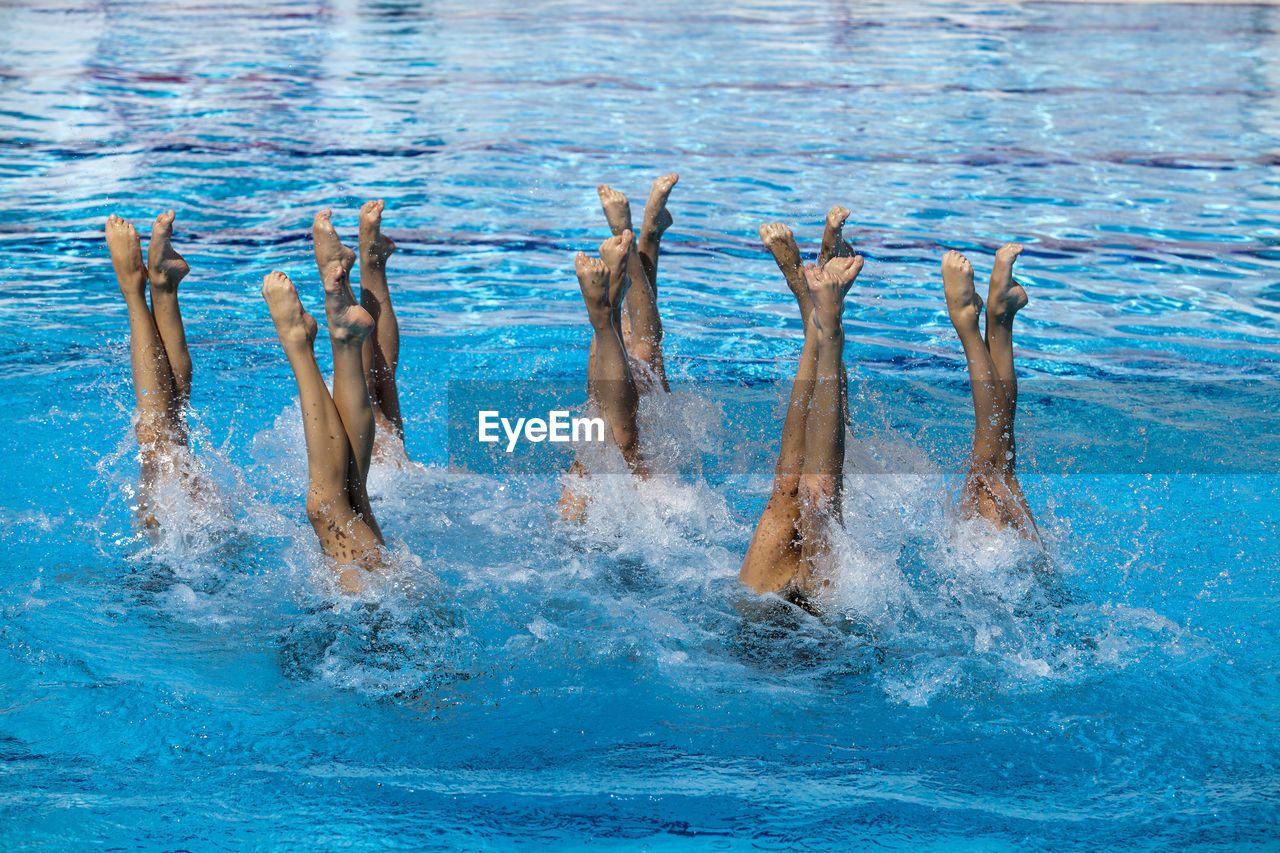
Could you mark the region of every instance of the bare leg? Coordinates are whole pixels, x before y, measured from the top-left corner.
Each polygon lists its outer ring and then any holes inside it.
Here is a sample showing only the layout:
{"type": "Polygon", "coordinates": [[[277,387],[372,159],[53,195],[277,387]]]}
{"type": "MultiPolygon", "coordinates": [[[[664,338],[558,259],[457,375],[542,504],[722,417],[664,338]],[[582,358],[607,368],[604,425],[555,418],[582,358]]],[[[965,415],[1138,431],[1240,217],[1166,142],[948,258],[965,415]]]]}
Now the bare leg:
{"type": "Polygon", "coordinates": [[[313,220],[313,247],[319,273],[323,277],[328,267],[334,263],[339,263],[347,273],[351,271],[356,260],[356,253],[342,243],[331,221],[331,209],[324,209],[316,213],[313,220]]]}
{"type": "Polygon", "coordinates": [[[364,370],[363,348],[375,325],[368,313],[356,303],[345,268],[338,262],[329,266],[324,277],[325,307],[334,361],[334,385],[332,397],[349,440],[351,466],[348,471],[347,489],[354,509],[365,517],[368,524],[377,532],[377,526],[367,497],[366,483],[375,435],[374,417],[364,370]]]}
{"type": "Polygon", "coordinates": [[[139,518],[144,526],[154,529],[158,526],[151,492],[165,469],[174,465],[173,452],[187,445],[185,423],[178,405],[173,376],[163,343],[146,300],[147,277],[137,231],[128,221],[112,214],[105,223],[106,240],[119,286],[128,310],[130,330],[131,367],[137,412],[135,430],[141,457],[139,518]]]}
{"type": "Polygon", "coordinates": [[[673,219],[666,206],[670,193],[680,178],[676,172],[655,179],[651,187],[651,192],[645,208],[641,229],[637,237],[638,252],[650,285],[656,295],[658,279],[657,275],[660,243],[663,235],[673,223],[673,219]]]}
{"type": "Polygon", "coordinates": [[[1007,467],[1012,471],[1016,454],[1016,447],[1013,440],[1013,429],[1017,400],[1017,383],[1012,346],[1012,331],[1015,314],[1028,303],[1028,298],[1024,288],[1013,279],[1012,271],[1014,263],[1023,249],[1022,244],[1010,243],[998,249],[990,280],[988,300],[986,307],[986,344],[1004,391],[1009,409],[1010,456],[1007,467]]]}
{"type": "MultiPolygon", "coordinates": [[[[629,331],[624,343],[629,353],[646,367],[663,390],[669,390],[662,353],[663,330],[657,304],[656,292],[647,274],[638,251],[631,251],[627,271],[631,284],[625,302],[629,331]]],[[[603,184],[598,187],[603,210],[614,236],[619,236],[632,229],[629,203],[625,195],[603,184]]],[[[657,241],[653,243],[656,252],[657,241]]]]}
{"type": "Polygon", "coordinates": [[[156,218],[147,252],[147,264],[153,317],[164,346],[174,381],[175,409],[180,413],[184,410],[189,399],[192,380],[192,361],[188,348],[178,302],[178,285],[189,272],[189,266],[171,244],[172,229],[175,216],[174,211],[170,210],[156,218]]]}
{"type": "Polygon", "coordinates": [[[786,589],[800,572],[801,552],[799,527],[801,507],[799,491],[803,466],[806,423],[817,370],[818,340],[811,321],[812,301],[800,265],[800,255],[790,230],[780,223],[764,225],[759,232],[765,246],[773,255],[796,299],[803,319],[804,341],[783,425],[779,457],[776,464],[773,490],[758,522],[740,571],[739,580],[760,592],[776,592],[786,589]]]}
{"type": "Polygon", "coordinates": [[[862,268],[863,258],[833,258],[821,270],[814,266],[805,267],[805,273],[813,305],[812,324],[818,343],[816,375],[805,426],[805,447],[802,481],[803,485],[800,520],[802,538],[802,557],[796,585],[803,594],[826,585],[830,549],[828,525],[842,523],[842,501],[845,427],[841,410],[841,395],[844,335],[842,317],[845,296],[862,268]]]}
{"type": "MultiPolygon", "coordinates": [[[[355,252],[342,243],[331,221],[331,209],[324,209],[316,213],[313,220],[313,247],[318,270],[322,282],[326,280],[331,266],[338,265],[349,275],[354,267],[357,256],[355,252]]],[[[372,385],[372,375],[373,347],[371,339],[365,346],[363,354],[363,369],[367,384],[372,385]]]]}
{"type": "MultiPolygon", "coordinates": [[[[842,231],[845,222],[850,214],[848,209],[836,205],[831,208],[827,215],[818,263],[819,268],[824,268],[829,260],[836,257],[853,257],[855,252],[852,246],[843,238],[842,231]]],[[[852,426],[848,405],[848,380],[847,369],[842,361],[841,368],[842,383],[841,388],[841,410],[846,425],[852,426]]]]}
{"type": "MultiPolygon", "coordinates": [[[[316,321],[303,308],[291,281],[282,272],[272,272],[265,277],[262,292],[270,310],[280,341],[293,370],[299,391],[308,456],[309,484],[306,500],[307,513],[325,554],[342,565],[370,569],[377,567],[376,547],[383,543],[376,527],[354,509],[347,490],[351,453],[346,429],[314,358],[314,341],[317,331],[316,321]]],[[[339,580],[350,591],[359,591],[359,572],[345,571],[339,580]]]]}
{"type": "Polygon", "coordinates": [[[842,230],[845,222],[850,214],[850,210],[837,205],[832,207],[827,214],[823,238],[818,261],[818,266],[823,269],[829,260],[836,257],[851,257],[855,254],[851,245],[843,239],[842,230]]]}
{"type": "Polygon", "coordinates": [[[990,281],[987,311],[986,340],[1008,404],[1008,448],[1004,470],[1004,482],[1015,508],[1010,522],[1032,538],[1039,536],[1031,511],[1016,476],[1017,449],[1015,427],[1018,388],[1012,344],[1014,319],[1017,312],[1027,305],[1028,297],[1024,288],[1013,279],[1012,266],[1024,248],[1021,244],[1009,243],[998,250],[990,281]]]}
{"type": "MultiPolygon", "coordinates": [[[[954,251],[946,253],[941,264],[948,312],[965,351],[975,412],[975,430],[968,471],[962,491],[961,506],[964,513],[984,517],[999,527],[1012,525],[1030,535],[1034,533],[1034,523],[1013,471],[1013,411],[995,362],[978,327],[983,303],[974,290],[972,267],[963,256],[954,251]]],[[[1011,336],[1008,365],[1012,376],[1011,336]]],[[[1008,317],[1010,327],[1015,307],[1008,317]]],[[[1009,307],[1001,305],[1002,314],[1009,307]]]]}
{"type": "Polygon", "coordinates": [[[637,424],[638,394],[626,352],[612,319],[622,305],[629,287],[629,271],[635,252],[633,232],[628,230],[600,244],[600,260],[579,252],[576,261],[578,278],[594,334],[597,360],[592,394],[610,425],[615,442],[630,467],[638,473],[643,473],[637,424]]]}
{"type": "Polygon", "coordinates": [[[165,436],[185,443],[185,431],[177,429],[178,424],[172,417],[175,413],[175,384],[167,355],[153,316],[146,302],[147,276],[143,263],[137,230],[128,221],[112,214],[106,222],[106,240],[119,286],[128,310],[130,326],[131,362],[136,404],[140,414],[164,421],[165,436]]]}
{"type": "Polygon", "coordinates": [[[812,305],[804,275],[801,255],[791,230],[781,223],[773,223],[762,226],[759,233],[766,249],[770,252],[790,289],[797,300],[806,330],[809,324],[812,305]]]}
{"type": "MultiPolygon", "coordinates": [[[[633,233],[628,230],[606,241],[600,247],[600,259],[578,252],[575,264],[580,287],[593,330],[593,338],[588,367],[588,405],[602,412],[609,425],[612,437],[632,471],[642,477],[646,474],[640,452],[637,422],[639,396],[618,326],[618,316],[629,285],[628,269],[634,249],[633,233]]],[[[565,520],[581,520],[585,515],[586,501],[570,481],[564,489],[557,508],[565,520]]],[[[570,476],[582,479],[590,472],[575,458],[569,472],[570,476]]]]}
{"type": "Polygon", "coordinates": [[[947,302],[947,312],[964,348],[965,358],[969,365],[969,387],[973,394],[973,408],[976,422],[974,427],[972,461],[1001,468],[1005,463],[1005,453],[1009,447],[1009,402],[1005,397],[1005,390],[978,325],[982,310],[982,300],[973,289],[973,268],[960,252],[951,251],[942,256],[942,286],[947,302]]]}
{"type": "MultiPolygon", "coordinates": [[[[797,300],[807,329],[812,307],[800,252],[791,231],[779,223],[762,227],[761,236],[797,300]],[[766,238],[766,229],[770,229],[770,236],[766,238]]],[[[835,227],[836,238],[847,251],[847,256],[852,257],[854,253],[851,246],[839,239],[840,227],[849,211],[836,206],[828,215],[827,231],[824,235],[824,250],[831,236],[833,216],[841,212],[835,227]]],[[[841,368],[841,399],[840,410],[846,425],[851,425],[847,396],[848,388],[847,370],[842,361],[841,368]]]]}
{"type": "Polygon", "coordinates": [[[362,377],[363,390],[358,392],[349,382],[338,382],[340,370],[345,381],[350,378],[350,335],[346,334],[344,320],[349,307],[358,307],[348,278],[357,257],[355,252],[341,242],[331,221],[331,209],[316,212],[313,222],[313,241],[315,257],[325,292],[325,302],[335,369],[334,401],[348,428],[348,437],[360,478],[367,474],[373,439],[372,419],[369,389],[372,385],[372,343],[365,343],[370,337],[367,331],[360,336],[361,352],[356,375],[362,377]],[[338,323],[339,334],[334,333],[335,319],[338,323]]]}
{"type": "MultiPolygon", "coordinates": [[[[597,190],[603,211],[612,234],[616,236],[632,229],[632,217],[628,198],[622,193],[613,189],[608,184],[599,184],[597,190]]],[[[628,309],[625,313],[619,312],[623,322],[621,326],[623,343],[630,353],[635,343],[632,337],[630,302],[623,300],[628,309]]],[[[638,258],[628,260],[628,271],[629,287],[634,287],[636,283],[632,265],[642,269],[638,258]]]]}
{"type": "MultiPolygon", "coordinates": [[[[323,283],[330,267],[336,264],[341,266],[349,276],[353,268],[357,257],[355,252],[343,244],[331,221],[332,209],[324,209],[317,212],[313,219],[313,246],[318,272],[323,283]]],[[[362,355],[363,370],[367,384],[372,386],[373,349],[371,340],[365,346],[362,355]]]]}
{"type": "Polygon", "coordinates": [[[976,419],[971,459],[976,464],[1004,467],[1008,448],[1009,406],[997,371],[979,327],[983,303],[974,290],[972,267],[965,257],[952,250],[942,258],[942,276],[949,317],[960,338],[967,360],[976,419]]]}
{"type": "Polygon", "coordinates": [[[372,355],[369,373],[369,391],[378,426],[403,441],[403,423],[396,382],[400,342],[398,323],[390,297],[386,273],[387,258],[396,250],[395,243],[380,231],[384,203],[381,199],[368,202],[361,208],[359,238],[361,305],[375,320],[375,330],[370,338],[372,355]]]}

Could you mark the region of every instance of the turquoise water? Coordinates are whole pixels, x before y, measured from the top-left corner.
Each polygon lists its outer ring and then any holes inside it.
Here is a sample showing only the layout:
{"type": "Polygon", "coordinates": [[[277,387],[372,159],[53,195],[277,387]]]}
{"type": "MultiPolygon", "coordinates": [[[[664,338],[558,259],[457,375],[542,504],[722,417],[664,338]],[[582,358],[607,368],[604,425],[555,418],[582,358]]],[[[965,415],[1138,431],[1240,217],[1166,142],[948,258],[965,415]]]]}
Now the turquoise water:
{"type": "Polygon", "coordinates": [[[0,848],[508,849],[519,846],[678,849],[1276,849],[1280,826],[1277,395],[1280,341],[1280,9],[951,4],[643,4],[621,11],[565,1],[530,9],[476,2],[254,6],[22,3],[5,7],[0,35],[0,236],[7,278],[0,299],[4,563],[0,577],[0,848]],[[660,275],[674,397],[646,408],[646,433],[667,454],[661,476],[639,491],[604,480],[589,524],[571,530],[550,521],[558,489],[551,474],[493,477],[448,467],[449,381],[581,381],[589,333],[572,273],[572,253],[605,237],[593,187],[605,180],[641,199],[653,176],[680,171],[660,275]],[[374,503],[403,571],[359,602],[334,595],[301,506],[306,472],[294,388],[257,289],[265,270],[285,269],[317,306],[308,222],[325,205],[349,237],[358,203],[385,196],[385,228],[401,245],[390,272],[404,339],[400,386],[412,467],[374,469],[374,503]],[[763,221],[784,220],[811,251],[831,203],[853,208],[847,233],[869,260],[845,311],[854,423],[839,577],[822,621],[746,594],[735,575],[769,485],[768,466],[741,464],[742,434],[773,439],[799,347],[796,309],[754,234],[763,221]],[[128,506],[136,478],[125,316],[100,237],[110,211],[144,224],[166,206],[178,209],[177,243],[193,266],[182,296],[195,367],[196,452],[221,497],[211,508],[172,498],[178,522],[157,546],[135,535],[128,506]],[[999,243],[1026,242],[1020,267],[1033,299],[1019,326],[1023,483],[1045,530],[1054,581],[1035,575],[1015,542],[946,521],[969,421],[959,349],[942,308],[937,257],[960,247],[984,274],[999,243]],[[1146,421],[1196,441],[1129,452],[1146,421]],[[737,421],[737,394],[766,401],[749,424],[737,421]],[[1105,402],[1073,419],[1072,388],[1105,402]]]}

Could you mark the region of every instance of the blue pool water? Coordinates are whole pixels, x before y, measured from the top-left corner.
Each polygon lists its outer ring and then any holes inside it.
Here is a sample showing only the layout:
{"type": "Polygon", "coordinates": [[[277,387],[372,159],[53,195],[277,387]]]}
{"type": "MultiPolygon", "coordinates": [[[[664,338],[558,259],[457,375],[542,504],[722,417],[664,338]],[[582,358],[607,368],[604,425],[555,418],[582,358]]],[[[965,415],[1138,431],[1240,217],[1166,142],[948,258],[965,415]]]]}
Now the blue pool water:
{"type": "Polygon", "coordinates": [[[642,3],[620,10],[566,0],[524,9],[490,0],[275,5],[99,3],[85,9],[35,0],[0,11],[0,234],[6,278],[0,297],[0,451],[7,484],[0,502],[0,849],[507,849],[520,846],[672,849],[1278,849],[1280,793],[1280,469],[1275,462],[1280,333],[1280,16],[1278,8],[884,3],[642,3]],[[647,429],[672,465],[642,490],[602,480],[594,517],[579,530],[550,522],[557,489],[550,472],[505,477],[448,468],[447,411],[450,380],[580,382],[589,338],[571,260],[605,235],[593,187],[606,180],[641,201],[652,177],[679,170],[660,282],[674,396],[645,410],[647,429]],[[413,467],[375,469],[370,487],[402,572],[359,602],[334,595],[301,508],[305,455],[291,377],[256,289],[265,270],[285,269],[317,306],[308,222],[325,205],[349,237],[358,203],[385,196],[385,227],[401,246],[390,267],[404,339],[400,384],[413,467]],[[838,578],[822,621],[749,596],[735,578],[771,473],[736,456],[746,431],[772,438],[798,350],[799,317],[754,232],[763,221],[784,220],[810,251],[831,203],[853,208],[848,235],[869,258],[845,311],[854,426],[838,578]],[[196,450],[221,500],[198,507],[174,496],[172,532],[156,546],[135,535],[128,506],[136,477],[125,317],[100,237],[110,211],[144,224],[166,206],[178,209],[177,244],[194,267],[181,292],[195,366],[196,450]],[[945,520],[970,422],[958,347],[943,311],[935,265],[944,247],[963,248],[983,274],[997,245],[1015,238],[1029,246],[1019,266],[1033,297],[1019,328],[1023,481],[1045,531],[1052,568],[1037,575],[1014,542],[945,520]],[[1193,439],[1176,452],[1129,452],[1147,422],[1193,439]],[[739,424],[730,396],[763,394],[767,417],[739,424]],[[1110,401],[1071,421],[1073,389],[1110,401]]]}

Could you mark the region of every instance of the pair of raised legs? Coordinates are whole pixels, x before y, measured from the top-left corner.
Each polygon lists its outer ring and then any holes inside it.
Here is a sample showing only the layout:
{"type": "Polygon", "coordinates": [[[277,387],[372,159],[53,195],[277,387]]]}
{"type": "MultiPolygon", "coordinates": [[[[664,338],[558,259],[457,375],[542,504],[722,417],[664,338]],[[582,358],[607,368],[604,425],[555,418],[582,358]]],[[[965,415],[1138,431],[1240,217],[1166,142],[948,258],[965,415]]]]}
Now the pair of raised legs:
{"type": "Polygon", "coordinates": [[[961,493],[960,509],[965,516],[985,518],[999,528],[1013,526],[1029,538],[1038,538],[1033,517],[1016,476],[1016,447],[1014,423],[1018,392],[1012,344],[1015,314],[1029,302],[1024,288],[1013,279],[1012,269],[1023,246],[1012,242],[998,249],[990,280],[986,311],[985,336],[979,325],[984,306],[975,289],[971,264],[961,253],[952,250],[942,257],[942,277],[949,316],[962,344],[967,361],[975,416],[975,429],[967,474],[961,493]]]}
{"type": "Polygon", "coordinates": [[[844,299],[864,262],[842,238],[841,229],[849,211],[838,206],[829,213],[819,264],[803,265],[793,235],[786,226],[776,223],[761,227],[761,238],[777,263],[795,297],[803,320],[804,342],[785,417],[772,491],[757,526],[740,571],[740,580],[760,592],[774,592],[801,602],[827,584],[831,525],[840,525],[848,384],[843,359],[844,336],[842,318],[844,299]]]}
{"type": "MultiPolygon", "coordinates": [[[[588,408],[605,417],[610,435],[632,472],[644,478],[646,471],[639,441],[638,418],[640,395],[658,388],[669,391],[662,351],[663,331],[657,303],[657,274],[661,239],[674,220],[665,206],[679,175],[673,173],[654,180],[638,237],[633,231],[629,202],[625,195],[603,184],[597,187],[605,217],[614,236],[601,243],[598,258],[579,252],[575,260],[576,273],[593,332],[588,358],[588,408]]],[[[578,521],[585,515],[586,501],[573,481],[588,476],[588,471],[578,458],[569,469],[570,480],[562,495],[559,508],[564,518],[578,521]]]]}
{"type": "MultiPolygon", "coordinates": [[[[363,371],[376,423],[375,454],[384,452],[387,439],[392,438],[403,444],[404,429],[396,379],[400,347],[399,327],[390,296],[386,270],[387,260],[396,249],[395,242],[381,232],[381,217],[385,207],[384,200],[372,200],[362,206],[359,218],[358,245],[360,304],[374,321],[374,331],[366,338],[362,351],[363,371]]],[[[355,265],[357,253],[343,245],[331,221],[331,211],[326,209],[316,213],[313,224],[313,240],[317,265],[323,280],[325,268],[336,261],[349,275],[355,265]]]]}
{"type": "Polygon", "coordinates": [[[309,482],[305,508],[325,554],[341,566],[340,583],[351,593],[361,589],[361,572],[380,568],[383,538],[369,503],[366,482],[379,428],[402,440],[403,430],[395,380],[399,347],[398,332],[386,282],[385,262],[396,247],[380,230],[383,201],[366,202],[360,213],[361,302],[356,300],[349,276],[357,254],[340,242],[326,209],[316,214],[313,229],[316,259],[321,278],[334,365],[333,391],[326,386],[313,351],[318,324],[302,305],[294,285],[282,271],[265,275],[262,292],[298,386],[307,449],[309,482]]]}
{"type": "MultiPolygon", "coordinates": [[[[779,222],[761,226],[760,235],[763,243],[775,261],[789,288],[801,303],[802,321],[807,324],[808,318],[805,307],[808,303],[807,286],[800,250],[791,230],[779,222]]],[[[829,210],[826,216],[823,236],[818,255],[817,265],[821,270],[833,258],[852,257],[856,254],[843,235],[843,227],[850,213],[849,209],[836,205],[829,210]]],[[[847,394],[847,370],[842,360],[841,412],[846,425],[850,424],[847,394]]]]}
{"type": "MultiPolygon", "coordinates": [[[[630,283],[624,299],[625,312],[620,314],[619,334],[632,365],[638,392],[644,393],[656,387],[669,391],[662,348],[663,330],[657,302],[658,264],[661,239],[674,221],[666,205],[670,194],[678,180],[678,174],[673,173],[658,178],[653,182],[639,232],[634,232],[629,201],[625,195],[605,184],[599,185],[597,189],[605,217],[613,235],[617,238],[627,232],[635,233],[635,246],[627,258],[627,273],[630,283]]],[[[594,339],[589,356],[589,369],[596,352],[594,339]]]]}
{"type": "Polygon", "coordinates": [[[137,410],[135,428],[141,459],[138,513],[139,522],[152,531],[159,527],[155,491],[163,479],[175,477],[194,490],[194,483],[187,459],[188,434],[185,415],[192,384],[192,364],[178,302],[178,286],[190,267],[170,244],[175,213],[170,210],[156,218],[144,264],[138,232],[131,223],[113,214],[106,220],[106,241],[119,287],[128,309],[132,376],[137,410]],[[146,297],[150,285],[150,306],[146,297]]]}

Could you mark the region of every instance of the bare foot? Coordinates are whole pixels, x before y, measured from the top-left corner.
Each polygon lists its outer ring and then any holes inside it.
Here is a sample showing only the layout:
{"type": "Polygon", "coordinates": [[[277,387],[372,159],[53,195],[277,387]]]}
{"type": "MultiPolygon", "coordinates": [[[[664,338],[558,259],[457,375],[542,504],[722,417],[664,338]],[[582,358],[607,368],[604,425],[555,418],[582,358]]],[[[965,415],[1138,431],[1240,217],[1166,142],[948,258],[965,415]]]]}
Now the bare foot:
{"type": "Polygon", "coordinates": [[[798,303],[806,326],[812,309],[812,303],[804,277],[801,255],[791,230],[781,223],[771,223],[762,226],[759,230],[760,237],[766,249],[770,252],[798,303]]]}
{"type": "Polygon", "coordinates": [[[611,323],[612,307],[610,300],[610,273],[608,265],[601,259],[579,251],[575,258],[575,266],[580,288],[592,325],[596,327],[602,327],[611,323]]]}
{"type": "Polygon", "coordinates": [[[356,260],[356,253],[342,244],[331,221],[331,209],[325,209],[316,213],[313,222],[313,241],[317,265],[323,277],[327,268],[332,264],[339,263],[349,273],[356,260]]]}
{"type": "Polygon", "coordinates": [[[312,347],[317,333],[317,322],[303,307],[293,284],[284,272],[274,271],[263,277],[262,295],[267,304],[281,342],[287,347],[294,346],[312,347]]]}
{"type": "Polygon", "coordinates": [[[852,257],[855,253],[851,245],[843,239],[842,229],[850,213],[849,209],[837,205],[832,207],[827,215],[823,239],[821,246],[818,264],[823,268],[831,258],[843,257],[852,257]]]}
{"type": "Polygon", "coordinates": [[[676,172],[655,179],[651,187],[651,192],[646,205],[639,238],[639,242],[644,246],[643,252],[649,254],[648,249],[652,247],[655,256],[657,247],[663,235],[673,223],[673,219],[666,206],[670,193],[680,178],[676,172]]]}
{"type": "Polygon", "coordinates": [[[987,305],[988,319],[1000,323],[1008,323],[1012,321],[1015,314],[1028,303],[1028,297],[1024,288],[1013,279],[1012,271],[1015,261],[1023,250],[1023,245],[1016,243],[1010,243],[1003,246],[997,251],[994,267],[991,275],[987,305]]]}
{"type": "Polygon", "coordinates": [[[948,252],[943,256],[941,264],[944,292],[949,315],[954,325],[958,331],[962,329],[977,331],[983,304],[981,299],[976,293],[973,282],[973,270],[968,260],[960,253],[954,250],[948,252]]]}
{"type": "Polygon", "coordinates": [[[864,261],[860,255],[852,258],[834,258],[820,269],[815,265],[806,265],[804,270],[812,302],[812,321],[818,333],[830,335],[840,331],[845,296],[862,269],[864,261]]]}
{"type": "Polygon", "coordinates": [[[333,263],[324,272],[322,276],[325,298],[326,317],[331,340],[340,343],[362,343],[374,330],[374,321],[371,315],[355,301],[349,282],[348,271],[341,263],[333,263]]]}
{"type": "MultiPolygon", "coordinates": [[[[649,282],[651,290],[656,294],[659,249],[662,237],[672,224],[673,219],[666,206],[668,198],[679,177],[675,172],[655,179],[645,209],[640,231],[637,235],[637,252],[643,269],[649,282]]],[[[666,387],[664,370],[663,386],[666,387]]]]}
{"type": "Polygon", "coordinates": [[[119,216],[112,214],[107,219],[105,229],[106,241],[120,289],[126,299],[138,297],[145,299],[147,276],[144,268],[139,236],[133,225],[119,216]]]}
{"type": "Polygon", "coordinates": [[[171,245],[172,229],[176,214],[172,209],[159,215],[155,221],[147,253],[147,268],[153,294],[158,291],[166,293],[176,292],[179,282],[189,273],[189,266],[183,258],[171,245]]]}
{"type": "Polygon", "coordinates": [[[626,196],[622,193],[613,189],[606,184],[600,184],[597,189],[605,216],[612,232],[615,236],[632,229],[632,222],[629,202],[626,196]]]}
{"type": "Polygon", "coordinates": [[[600,255],[609,272],[609,295],[610,307],[616,311],[621,308],[623,300],[630,285],[629,270],[629,262],[635,245],[633,232],[627,229],[617,235],[604,241],[599,248],[600,255]]]}
{"type": "Polygon", "coordinates": [[[359,219],[359,245],[362,264],[378,267],[384,267],[388,258],[397,249],[394,241],[380,232],[381,217],[386,204],[382,199],[367,201],[361,208],[359,219]]]}

